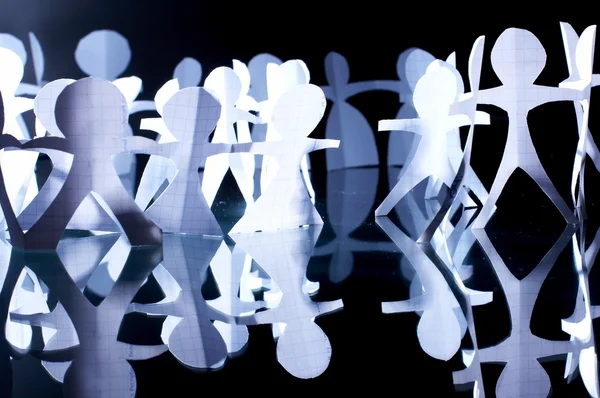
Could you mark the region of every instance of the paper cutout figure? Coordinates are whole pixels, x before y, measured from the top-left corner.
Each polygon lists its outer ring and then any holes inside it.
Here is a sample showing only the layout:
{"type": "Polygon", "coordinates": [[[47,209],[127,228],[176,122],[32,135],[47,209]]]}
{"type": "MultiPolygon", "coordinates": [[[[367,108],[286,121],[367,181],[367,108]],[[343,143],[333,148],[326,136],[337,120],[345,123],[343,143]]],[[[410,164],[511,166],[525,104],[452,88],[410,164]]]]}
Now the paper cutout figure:
{"type": "Polygon", "coordinates": [[[598,75],[592,75],[595,41],[596,26],[587,27],[580,37],[568,23],[561,23],[561,29],[569,73],[570,77],[558,85],[560,87],[573,88],[582,92],[582,99],[574,104],[578,125],[579,138],[571,182],[571,195],[575,209],[585,217],[585,183],[584,179],[585,165],[585,160],[588,156],[593,163],[600,172],[600,152],[589,130],[588,123],[589,117],[591,88],[599,83],[598,75]],[[578,181],[582,189],[577,190],[578,181]]]}
{"type": "MultiPolygon", "coordinates": [[[[458,316],[465,318],[460,312],[460,306],[450,289],[445,279],[436,266],[418,244],[406,235],[387,218],[377,218],[377,223],[397,246],[413,267],[417,274],[421,285],[419,295],[406,301],[382,303],[382,312],[391,313],[414,311],[422,312],[417,329],[417,333],[421,346],[426,353],[434,358],[447,361],[451,359],[459,349],[466,329],[461,330],[461,323],[458,316]]],[[[468,290],[471,300],[471,305],[482,305],[492,301],[492,292],[485,293],[468,290]]],[[[411,290],[418,286],[414,282],[411,286],[411,290]]]]}
{"type": "Polygon", "coordinates": [[[327,99],[332,101],[333,105],[328,118],[326,128],[326,138],[333,139],[345,138],[338,151],[327,151],[327,169],[330,171],[344,168],[374,166],[379,165],[379,158],[372,129],[369,123],[359,110],[348,103],[347,99],[364,92],[381,89],[392,89],[399,92],[400,82],[373,81],[349,83],[350,75],[347,61],[342,55],[331,51],[325,58],[325,69],[327,80],[329,85],[322,87],[327,99]]]}
{"type": "Polygon", "coordinates": [[[165,291],[166,299],[156,304],[132,304],[129,310],[152,314],[169,315],[163,325],[161,337],[177,360],[185,366],[198,369],[217,368],[223,366],[227,357],[227,347],[211,320],[218,320],[231,323],[233,319],[209,306],[201,294],[200,290],[205,280],[210,261],[217,251],[222,240],[212,238],[165,234],[163,267],[165,272],[160,275],[154,274],[165,291]]]}
{"type": "Polygon", "coordinates": [[[178,80],[180,88],[194,87],[199,86],[202,78],[202,67],[200,63],[194,58],[186,57],[177,65],[173,73],[173,78],[178,80]]]}
{"type": "MultiPolygon", "coordinates": [[[[60,95],[57,102],[55,115],[58,128],[68,138],[42,137],[30,141],[23,147],[27,149],[61,151],[73,154],[73,164],[63,186],[54,200],[43,215],[26,233],[22,243],[24,248],[54,250],[70,220],[80,204],[88,194],[92,193],[94,198],[122,229],[132,246],[161,244],[162,236],[160,229],[145,216],[122,185],[112,163],[111,155],[119,152],[119,145],[122,141],[122,132],[127,121],[127,105],[120,91],[112,84],[103,80],[92,78],[85,78],[67,86],[60,95]],[[88,123],[94,119],[99,121],[95,123],[88,123]],[[98,98],[102,98],[102,103],[98,103],[98,98]]],[[[20,226],[8,225],[12,240],[23,233],[20,226]]]]}
{"type": "Polygon", "coordinates": [[[254,259],[271,277],[280,288],[283,294],[281,300],[276,308],[256,313],[252,317],[240,317],[237,323],[245,325],[270,324],[285,323],[284,331],[277,341],[277,357],[280,363],[289,373],[299,378],[314,378],[323,373],[329,365],[331,354],[331,348],[328,338],[314,321],[315,317],[329,313],[343,307],[342,300],[318,303],[312,301],[302,290],[303,284],[306,279],[306,267],[317,239],[323,226],[313,226],[278,232],[234,235],[236,243],[254,259]]]}
{"type": "Polygon", "coordinates": [[[279,168],[278,173],[267,191],[263,192],[257,201],[247,207],[245,214],[231,229],[230,234],[293,228],[306,225],[321,225],[323,221],[314,206],[303,183],[300,167],[300,162],[306,154],[315,150],[339,147],[339,141],[331,140],[319,140],[307,138],[323,116],[326,104],[323,92],[319,87],[312,85],[302,85],[293,87],[279,98],[272,111],[271,122],[276,130],[282,133],[282,141],[245,144],[237,144],[232,147],[233,152],[248,152],[270,156],[277,161],[279,168]]]}
{"type": "Polygon", "coordinates": [[[499,87],[479,91],[478,103],[498,106],[507,112],[509,119],[509,131],[503,157],[488,198],[479,216],[473,224],[473,228],[485,228],[503,188],[514,171],[520,167],[536,182],[553,203],[568,223],[576,223],[577,220],[550,180],[540,161],[532,141],[527,124],[527,115],[530,110],[545,103],[565,100],[574,101],[580,99],[581,94],[578,90],[534,85],[535,81],[545,66],[546,54],[542,45],[535,35],[527,30],[511,28],[504,31],[497,40],[491,52],[492,67],[502,83],[499,87]]]}
{"type": "MultiPolygon", "coordinates": [[[[70,357],[72,362],[65,374],[63,388],[66,397],[129,397],[136,392],[135,374],[126,359],[134,359],[138,360],[152,358],[166,351],[166,346],[148,346],[120,343],[117,338],[122,319],[129,304],[146,278],[161,259],[161,248],[156,248],[131,249],[130,253],[125,253],[126,264],[110,294],[98,307],[93,306],[85,297],[69,275],[69,270],[64,267],[56,253],[42,253],[30,252],[17,259],[26,262],[47,285],[62,305],[50,314],[26,315],[11,314],[11,319],[33,325],[52,327],[63,333],[60,337],[56,336],[56,342],[72,341],[74,337],[78,344],[67,350],[61,349],[43,351],[39,356],[43,359],[50,359],[57,356],[70,357]],[[72,321],[77,335],[72,335],[70,329],[63,329],[63,325],[68,325],[72,321]]],[[[86,238],[90,244],[103,244],[105,240],[116,241],[112,236],[86,238]]],[[[65,240],[61,245],[68,245],[70,240],[65,240]]],[[[79,246],[84,249],[90,248],[85,246],[79,246]]],[[[95,259],[99,262],[103,257],[95,259]]],[[[85,252],[79,254],[85,256],[85,252]]]]}
{"type": "MultiPolygon", "coordinates": [[[[283,62],[278,58],[270,54],[262,53],[264,54],[258,54],[249,61],[248,68],[251,78],[249,91],[249,95],[259,104],[265,104],[270,98],[268,84],[269,79],[267,69],[268,65],[271,64],[279,65],[283,62]]],[[[266,140],[266,135],[268,124],[255,124],[252,129],[252,141],[257,142],[262,142],[266,140]]],[[[255,167],[260,168],[262,167],[262,162],[257,162],[255,167]]],[[[260,192],[260,188],[258,188],[258,192],[260,192]]]]}
{"type": "MultiPolygon", "coordinates": [[[[191,87],[179,91],[168,100],[163,109],[163,120],[170,131],[179,141],[162,144],[139,137],[128,137],[125,141],[125,151],[131,153],[144,153],[167,157],[174,161],[179,171],[169,186],[146,211],[147,215],[166,232],[184,233],[188,234],[222,236],[222,231],[204,197],[198,173],[199,164],[203,159],[216,154],[230,152],[230,144],[211,144],[206,141],[217,124],[221,111],[221,107],[217,99],[208,91],[199,87],[191,87]],[[180,115],[186,115],[184,119],[180,115]]],[[[159,184],[164,183],[164,174],[158,174],[159,184]]],[[[144,172],[152,173],[152,169],[144,172]]],[[[149,178],[154,178],[150,173],[149,178]]]]}
{"type": "MultiPolygon", "coordinates": [[[[436,61],[419,81],[415,87],[414,102],[420,118],[405,120],[384,120],[379,122],[379,130],[411,130],[421,136],[418,147],[400,179],[382,203],[376,210],[375,216],[386,216],[402,198],[408,192],[427,177],[434,176],[450,187],[454,179],[454,173],[448,155],[446,135],[449,130],[454,128],[472,123],[470,116],[462,114],[450,115],[450,106],[456,101],[458,82],[451,66],[440,61],[436,61]]],[[[478,124],[487,124],[490,120],[484,112],[477,112],[474,122],[478,124]]]]}
{"type": "MultiPolygon", "coordinates": [[[[240,79],[233,69],[226,67],[220,67],[213,70],[206,78],[204,87],[216,94],[221,106],[221,115],[216,127],[211,143],[222,143],[235,144],[237,140],[234,125],[238,120],[242,120],[256,123],[260,120],[250,113],[235,106],[242,94],[242,84],[240,79]]],[[[244,162],[250,155],[237,155],[223,154],[206,158],[202,183],[202,190],[209,206],[212,206],[215,197],[225,175],[230,168],[246,203],[252,203],[254,186],[254,164],[244,162]]]]}
{"type": "Polygon", "coordinates": [[[463,358],[467,366],[465,370],[454,372],[453,376],[455,384],[466,384],[473,373],[479,373],[480,363],[506,363],[496,386],[496,395],[501,398],[511,396],[527,396],[546,397],[550,391],[549,377],[538,361],[546,358],[572,351],[572,343],[568,341],[551,341],[532,335],[529,324],[536,300],[543,283],[560,254],[571,239],[576,229],[574,225],[567,225],[561,235],[532,272],[520,281],[510,272],[494,247],[484,229],[475,229],[473,232],[493,267],[503,289],[507,293],[505,296],[509,306],[512,329],[510,336],[497,345],[473,351],[463,350],[463,358]]]}
{"type": "MultiPolygon", "coordinates": [[[[242,284],[250,275],[244,273],[249,271],[252,259],[242,250],[235,245],[231,250],[223,240],[212,260],[210,265],[221,294],[219,298],[207,302],[211,307],[225,314],[236,316],[252,314],[257,310],[265,306],[264,301],[243,301],[241,292],[242,284]]],[[[225,323],[221,321],[215,321],[214,325],[222,336],[227,346],[228,354],[239,354],[247,344],[249,335],[246,326],[229,323],[225,323]]]]}

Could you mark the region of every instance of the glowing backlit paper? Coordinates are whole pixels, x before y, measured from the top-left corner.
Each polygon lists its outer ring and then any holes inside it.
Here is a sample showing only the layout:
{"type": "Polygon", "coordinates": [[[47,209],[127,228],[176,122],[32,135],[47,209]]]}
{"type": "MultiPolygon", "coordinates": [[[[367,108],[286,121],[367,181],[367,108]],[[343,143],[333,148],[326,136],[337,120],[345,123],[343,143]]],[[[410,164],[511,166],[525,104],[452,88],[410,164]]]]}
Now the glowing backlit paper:
{"type": "Polygon", "coordinates": [[[280,97],[274,106],[270,118],[273,128],[281,133],[281,141],[241,144],[237,144],[232,147],[233,152],[247,152],[271,156],[278,164],[278,172],[269,188],[252,204],[248,206],[244,215],[233,227],[230,234],[281,229],[299,228],[298,226],[323,224],[323,220],[315,208],[305,187],[300,169],[300,163],[306,154],[315,150],[339,147],[339,141],[307,138],[322,118],[326,107],[326,101],[321,89],[313,85],[300,85],[292,88],[280,97]]]}
{"type": "MultiPolygon", "coordinates": [[[[207,143],[207,139],[216,126],[221,114],[221,106],[216,98],[204,88],[191,87],[179,91],[168,100],[163,109],[163,120],[168,129],[177,140],[176,142],[161,143],[140,137],[127,137],[123,143],[123,150],[130,153],[144,153],[170,158],[179,171],[166,189],[146,211],[147,215],[166,232],[221,236],[223,233],[204,197],[198,171],[199,166],[203,159],[216,154],[229,152],[231,145],[207,143]]],[[[156,175],[148,174],[148,178],[158,178],[151,186],[161,186],[165,179],[164,171],[156,175]]],[[[154,169],[144,171],[151,174],[154,169]]]]}
{"type": "Polygon", "coordinates": [[[331,346],[326,335],[314,321],[315,317],[332,312],[343,307],[341,300],[320,303],[314,302],[302,291],[306,280],[306,268],[315,244],[321,231],[321,225],[284,231],[234,235],[235,242],[254,259],[269,275],[279,287],[282,293],[281,300],[275,308],[257,313],[252,316],[239,318],[237,323],[245,325],[273,324],[273,329],[277,328],[279,323],[284,323],[283,330],[277,341],[277,357],[281,365],[294,376],[305,379],[317,377],[327,369],[331,356],[331,346]]]}
{"type": "MultiPolygon", "coordinates": [[[[383,120],[379,122],[379,131],[390,130],[412,131],[421,136],[418,145],[417,149],[398,182],[375,212],[376,216],[386,216],[405,195],[427,177],[433,176],[445,183],[449,188],[452,184],[455,176],[448,154],[447,134],[449,130],[472,123],[470,115],[461,114],[451,114],[451,106],[458,96],[459,83],[451,65],[437,61],[428,68],[426,73],[416,85],[413,100],[420,118],[404,120],[383,120]]],[[[486,113],[478,112],[474,123],[487,124],[489,120],[486,113]]]]}
{"type": "Polygon", "coordinates": [[[541,73],[546,63],[546,53],[543,46],[535,35],[527,30],[511,28],[501,34],[492,48],[491,57],[492,66],[502,85],[497,87],[479,91],[477,103],[498,106],[507,112],[509,120],[509,130],[503,157],[487,200],[480,214],[473,224],[473,228],[484,228],[491,216],[495,205],[507,181],[517,168],[524,170],[542,189],[568,223],[576,223],[577,220],[554,186],[540,161],[529,132],[527,117],[529,111],[540,105],[550,102],[579,100],[582,96],[580,90],[536,85],[535,81],[541,73]]]}
{"type": "MultiPolygon", "coordinates": [[[[34,139],[25,144],[24,149],[60,151],[73,154],[73,164],[63,186],[44,214],[39,219],[26,233],[22,247],[29,249],[39,249],[54,250],[69,222],[83,200],[91,193],[95,199],[124,232],[132,245],[156,245],[162,243],[162,234],[160,229],[146,217],[123,186],[113,166],[112,155],[119,153],[122,146],[122,133],[127,122],[127,105],[121,92],[110,82],[93,78],[87,78],[68,85],[59,96],[56,106],[55,114],[57,126],[66,138],[54,137],[43,137],[34,139]],[[93,117],[100,122],[94,123],[87,122],[93,117]]],[[[22,235],[22,227],[8,225],[11,237],[22,235]]]]}
{"type": "Polygon", "coordinates": [[[178,80],[180,88],[194,87],[199,86],[202,78],[202,67],[200,63],[195,58],[186,57],[178,64],[174,70],[173,74],[173,78],[178,80]]]}

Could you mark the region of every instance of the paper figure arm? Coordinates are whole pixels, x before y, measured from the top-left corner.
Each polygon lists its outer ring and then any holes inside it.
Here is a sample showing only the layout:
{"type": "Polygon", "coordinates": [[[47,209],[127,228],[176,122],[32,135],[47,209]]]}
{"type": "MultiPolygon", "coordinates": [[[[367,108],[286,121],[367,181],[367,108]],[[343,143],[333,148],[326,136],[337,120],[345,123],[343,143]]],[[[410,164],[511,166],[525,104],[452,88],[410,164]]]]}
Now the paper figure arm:
{"type": "Polygon", "coordinates": [[[139,154],[137,153],[161,156],[167,156],[169,153],[169,151],[174,143],[160,144],[157,142],[148,138],[140,136],[130,136],[122,139],[121,152],[126,153],[139,154]]]}
{"type": "Polygon", "coordinates": [[[592,87],[599,86],[600,84],[600,74],[593,74],[592,77],[592,81],[591,85],[592,87]]]}
{"type": "Polygon", "coordinates": [[[66,139],[59,137],[39,137],[41,138],[36,138],[25,143],[22,147],[23,149],[40,150],[46,149],[49,150],[55,150],[72,154],[74,153],[69,147],[66,139]]]}
{"type": "Polygon", "coordinates": [[[156,110],[156,106],[154,102],[155,101],[141,100],[137,100],[139,101],[134,101],[131,105],[129,111],[130,114],[132,114],[145,111],[154,111],[156,110]]]}
{"type": "Polygon", "coordinates": [[[254,142],[250,143],[236,144],[231,145],[231,153],[250,153],[262,155],[272,156],[280,152],[281,145],[280,147],[281,142],[254,142]]]}
{"type": "Polygon", "coordinates": [[[23,113],[33,109],[34,107],[34,100],[29,98],[21,97],[15,97],[13,102],[11,104],[13,107],[12,112],[13,110],[14,114],[19,115],[23,113]]]}
{"type": "Polygon", "coordinates": [[[40,90],[42,88],[38,86],[33,84],[27,83],[21,83],[15,93],[15,95],[29,95],[36,96],[40,90]]]}
{"type": "Polygon", "coordinates": [[[202,154],[204,157],[208,157],[225,153],[231,153],[233,144],[218,143],[212,144],[214,143],[206,143],[203,147],[202,154]]]}
{"type": "Polygon", "coordinates": [[[423,131],[423,119],[390,119],[388,120],[380,120],[378,124],[378,131],[407,131],[415,133],[421,135],[423,131]]]}
{"type": "Polygon", "coordinates": [[[546,87],[549,91],[549,100],[552,101],[563,101],[561,100],[572,101],[582,100],[586,99],[587,94],[586,94],[585,90],[583,91],[575,87],[546,87]]]}
{"type": "Polygon", "coordinates": [[[503,88],[502,86],[478,91],[477,96],[477,103],[484,105],[492,105],[499,106],[498,103],[501,102],[496,100],[497,96],[502,96],[502,92],[503,88]]]}
{"type": "MultiPolygon", "coordinates": [[[[458,114],[450,116],[450,128],[455,128],[463,126],[471,125],[471,119],[468,115],[462,114],[458,114]]],[[[489,115],[485,112],[481,111],[475,111],[475,122],[472,124],[488,125],[490,124],[490,119],[489,115]]]]}
{"type": "Polygon", "coordinates": [[[312,141],[313,146],[311,151],[315,151],[324,149],[333,148],[339,148],[340,142],[340,140],[328,139],[311,139],[312,141]]]}
{"type": "Polygon", "coordinates": [[[0,134],[0,148],[10,148],[8,147],[20,148],[22,147],[22,143],[13,136],[9,134],[0,134]]]}
{"type": "Polygon", "coordinates": [[[258,117],[242,109],[236,108],[235,109],[235,120],[238,121],[246,121],[250,122],[254,124],[258,124],[261,123],[261,119],[258,117]]]}
{"type": "Polygon", "coordinates": [[[255,99],[250,96],[246,95],[239,99],[236,105],[237,108],[242,109],[249,111],[251,110],[254,111],[258,111],[259,107],[258,103],[255,99]]]}

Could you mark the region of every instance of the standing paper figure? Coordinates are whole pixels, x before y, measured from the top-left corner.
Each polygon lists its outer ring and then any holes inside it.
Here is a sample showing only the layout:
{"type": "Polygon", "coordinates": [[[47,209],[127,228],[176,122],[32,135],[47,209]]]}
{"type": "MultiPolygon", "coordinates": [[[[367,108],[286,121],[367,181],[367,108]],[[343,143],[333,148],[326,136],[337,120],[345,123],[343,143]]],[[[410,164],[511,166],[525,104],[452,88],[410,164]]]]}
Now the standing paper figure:
{"type": "Polygon", "coordinates": [[[246,144],[237,144],[232,147],[233,152],[247,152],[272,156],[278,164],[278,172],[273,181],[256,202],[248,207],[243,217],[235,224],[230,233],[244,233],[262,230],[288,229],[308,225],[323,224],[323,220],[313,205],[303,181],[300,166],[302,159],[308,153],[316,150],[339,147],[339,141],[335,140],[315,139],[307,138],[322,118],[326,107],[326,101],[322,91],[318,86],[308,84],[293,87],[279,98],[272,111],[271,121],[272,127],[281,134],[282,141],[265,142],[246,144]]]}
{"type": "Polygon", "coordinates": [[[254,259],[269,275],[280,288],[282,293],[281,299],[275,308],[259,312],[251,316],[238,318],[238,324],[246,325],[272,324],[274,332],[281,322],[285,324],[283,331],[277,341],[277,357],[279,362],[288,372],[296,377],[305,379],[317,377],[327,369],[331,356],[331,345],[326,335],[314,321],[317,316],[330,313],[343,307],[342,299],[320,303],[312,301],[302,289],[307,280],[306,268],[315,244],[323,226],[313,226],[285,231],[235,235],[236,243],[254,259]]]}
{"type": "Polygon", "coordinates": [[[348,103],[348,99],[358,94],[374,90],[390,90],[399,92],[401,85],[399,81],[371,81],[350,83],[350,74],[347,60],[342,55],[331,51],[325,58],[325,69],[327,80],[329,85],[322,87],[327,99],[332,101],[333,105],[327,121],[325,138],[334,139],[344,139],[338,151],[330,151],[326,152],[327,167],[328,171],[346,168],[372,166],[379,166],[379,157],[372,129],[369,123],[360,111],[348,103]]]}
{"type": "Polygon", "coordinates": [[[472,228],[483,229],[491,217],[494,207],[508,180],[517,168],[521,168],[534,180],[553,203],[568,223],[577,223],[576,218],[556,189],[542,165],[532,141],[528,126],[527,115],[532,109],[549,102],[578,100],[582,95],[580,90],[536,85],[535,81],[541,73],[546,63],[546,53],[541,43],[533,33],[523,29],[509,28],[500,35],[492,49],[491,56],[492,67],[503,85],[497,87],[480,91],[478,95],[478,104],[496,105],[508,112],[509,126],[507,141],[502,159],[488,198],[472,228]]]}
{"type": "MultiPolygon", "coordinates": [[[[42,150],[46,149],[62,151],[73,155],[73,164],[62,188],[46,212],[27,232],[24,238],[23,247],[27,249],[39,249],[54,250],[76,210],[90,192],[104,209],[122,229],[132,245],[159,245],[162,241],[162,231],[147,218],[125,189],[112,163],[112,155],[119,152],[123,131],[127,122],[127,105],[121,92],[110,82],[93,78],[87,78],[68,85],[59,96],[56,106],[56,124],[66,138],[52,137],[41,137],[30,141],[23,147],[27,149],[42,150]]],[[[20,227],[15,228],[8,225],[11,236],[21,234],[20,227]]],[[[140,139],[150,141],[141,137],[135,137],[140,139]]]]}
{"type": "MultiPolygon", "coordinates": [[[[222,231],[207,203],[202,191],[202,187],[198,172],[201,162],[206,158],[215,154],[228,153],[232,147],[228,144],[212,144],[207,142],[208,138],[217,125],[221,112],[221,106],[216,98],[206,89],[198,87],[191,87],[179,91],[168,100],[163,109],[163,119],[166,126],[178,141],[162,144],[139,137],[128,137],[125,141],[125,151],[132,153],[144,153],[166,157],[172,160],[178,168],[178,173],[169,186],[145,212],[153,220],[166,232],[222,236],[222,231]]],[[[159,173],[160,184],[164,183],[164,174],[159,173]]]]}
{"type": "MultiPolygon", "coordinates": [[[[239,120],[255,123],[259,122],[259,118],[244,110],[235,106],[242,94],[242,84],[240,79],[233,69],[226,67],[219,67],[212,71],[206,78],[204,87],[215,93],[221,105],[221,115],[212,139],[210,143],[224,143],[233,144],[237,142],[234,124],[239,120]]],[[[254,180],[253,182],[254,168],[249,165],[245,165],[239,155],[222,154],[207,158],[204,168],[202,187],[208,205],[212,206],[214,199],[227,171],[231,169],[242,194],[247,203],[253,203],[254,180]]]]}
{"type": "MultiPolygon", "coordinates": [[[[389,130],[412,131],[421,136],[418,146],[410,163],[405,166],[405,170],[400,179],[383,202],[376,210],[375,216],[386,216],[405,195],[427,177],[432,176],[441,180],[449,187],[453,184],[454,174],[448,154],[447,132],[459,126],[471,125],[472,121],[469,115],[460,114],[450,115],[450,106],[456,102],[458,82],[456,74],[451,70],[452,66],[437,60],[415,86],[414,103],[420,117],[419,119],[397,120],[383,120],[379,122],[379,131],[389,130]]],[[[488,115],[478,111],[475,117],[475,122],[479,124],[485,124],[489,123],[488,115]]]]}

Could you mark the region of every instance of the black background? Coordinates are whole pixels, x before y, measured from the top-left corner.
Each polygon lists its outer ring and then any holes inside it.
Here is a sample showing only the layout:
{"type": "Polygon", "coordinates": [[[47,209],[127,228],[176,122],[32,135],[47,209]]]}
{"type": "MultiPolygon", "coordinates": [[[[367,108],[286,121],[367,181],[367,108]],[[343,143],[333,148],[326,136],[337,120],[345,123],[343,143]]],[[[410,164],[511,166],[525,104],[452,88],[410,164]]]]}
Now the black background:
{"type": "MultiPolygon", "coordinates": [[[[489,65],[489,54],[495,40],[504,29],[511,27],[525,28],[536,34],[545,47],[548,55],[547,65],[537,84],[556,85],[568,76],[559,21],[571,22],[578,33],[596,20],[584,17],[592,11],[552,18],[543,16],[545,9],[536,15],[505,18],[497,11],[484,5],[443,10],[433,3],[417,5],[398,2],[337,3],[279,2],[274,3],[183,1],[3,0],[0,15],[0,31],[13,34],[28,44],[27,33],[34,32],[42,45],[46,58],[45,80],[85,77],[75,63],[73,54],[79,39],[96,29],[114,29],[129,39],[133,54],[132,63],[122,76],[136,75],[144,81],[144,90],[139,99],[152,99],[157,89],[172,76],[173,69],[183,57],[194,57],[202,63],[204,78],[215,66],[230,66],[233,58],[247,62],[256,54],[268,52],[284,60],[300,58],[308,64],[313,84],[325,85],[324,58],[329,51],[338,51],[349,60],[351,81],[396,78],[396,59],[408,47],[419,47],[442,59],[456,50],[459,71],[465,75],[469,53],[474,40],[481,35],[486,36],[482,89],[500,84],[489,65]]],[[[415,314],[381,316],[379,308],[380,289],[376,281],[385,277],[385,264],[396,262],[370,255],[355,262],[367,266],[382,264],[378,272],[358,269],[346,285],[332,289],[344,298],[345,311],[319,320],[332,342],[334,354],[330,367],[322,377],[308,381],[293,379],[277,363],[269,327],[252,327],[250,345],[244,356],[230,362],[220,372],[196,373],[184,369],[168,354],[147,362],[133,364],[138,376],[138,396],[149,397],[160,391],[169,391],[169,396],[194,396],[206,393],[225,393],[235,389],[260,394],[287,394],[293,390],[276,390],[278,384],[307,388],[311,393],[327,393],[320,386],[333,385],[342,388],[384,389],[391,394],[449,396],[453,394],[451,371],[460,367],[458,356],[447,364],[430,358],[420,348],[414,332],[418,318],[415,314]]],[[[501,199],[494,225],[510,231],[503,236],[507,250],[535,257],[536,247],[522,245],[524,237],[541,235],[543,240],[561,230],[560,219],[549,202],[523,173],[515,173],[501,199]]],[[[543,164],[566,201],[570,204],[569,185],[577,138],[572,102],[545,105],[529,113],[530,129],[543,164]]],[[[491,127],[477,127],[472,164],[486,186],[490,187],[504,149],[507,121],[503,111],[489,107],[493,122],[491,127]]],[[[15,395],[20,397],[39,396],[60,396],[60,385],[52,381],[28,358],[15,365],[15,395]]],[[[400,105],[396,95],[380,92],[361,94],[350,100],[376,127],[377,120],[394,117],[400,105]]],[[[554,311],[568,317],[572,297],[560,289],[573,281],[567,254],[553,279],[563,281],[555,286],[559,296],[547,301],[545,313],[554,311]]],[[[493,341],[509,331],[499,325],[507,319],[499,310],[481,316],[483,327],[493,341]]],[[[595,213],[597,174],[590,162],[588,169],[588,207],[591,224],[597,226],[595,213]]],[[[554,386],[556,396],[583,396],[580,382],[568,388],[560,382],[554,386]]],[[[313,166],[317,188],[324,184],[323,153],[314,155],[313,166]]],[[[387,134],[377,134],[381,163],[385,164],[387,134]]],[[[488,275],[480,275],[478,287],[494,288],[491,270],[488,275]]],[[[34,83],[32,64],[28,62],[24,81],[34,83]]],[[[561,366],[554,364],[547,367],[548,372],[560,378],[561,366]]],[[[538,329],[558,327],[543,321],[536,323],[538,329]]],[[[387,184],[380,184],[380,202],[388,190],[387,184]]],[[[593,133],[597,112],[592,105],[591,128],[593,133]]],[[[500,371],[492,366],[488,372],[494,380],[500,371]]],[[[323,137],[323,124],[313,133],[315,137],[323,137]]],[[[507,14],[516,14],[511,6],[505,5],[507,14]]]]}

